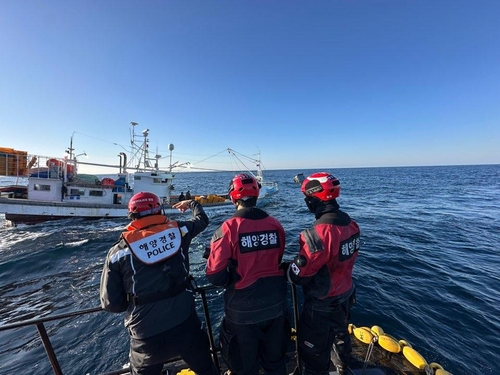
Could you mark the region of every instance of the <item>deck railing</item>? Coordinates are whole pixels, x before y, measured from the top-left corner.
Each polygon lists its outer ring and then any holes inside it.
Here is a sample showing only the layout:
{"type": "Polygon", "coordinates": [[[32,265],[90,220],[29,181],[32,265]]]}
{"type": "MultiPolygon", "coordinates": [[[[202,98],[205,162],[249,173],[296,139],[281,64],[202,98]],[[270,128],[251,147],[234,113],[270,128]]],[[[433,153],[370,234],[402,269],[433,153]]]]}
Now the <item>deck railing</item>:
{"type": "MultiPolygon", "coordinates": [[[[0,332],[28,326],[35,326],[45,349],[47,357],[50,362],[54,375],[63,375],[60,365],[45,327],[45,323],[72,317],[95,313],[104,312],[101,307],[96,307],[68,313],[50,316],[13,323],[4,325],[0,325],[0,332]]],[[[211,321],[208,309],[207,296],[207,292],[219,288],[212,286],[207,286],[197,287],[193,280],[193,289],[201,298],[202,306],[210,344],[210,348],[213,360],[219,370],[220,366],[218,355],[221,349],[216,346],[213,333],[211,321]]],[[[125,368],[101,374],[102,375],[112,375],[129,374],[129,369],[125,368]]],[[[177,362],[181,358],[174,358],[169,363],[177,362]]]]}
{"type": "MultiPolygon", "coordinates": [[[[17,328],[35,325],[38,332],[53,370],[54,375],[63,375],[62,371],[48,335],[44,324],[48,322],[89,314],[106,312],[100,307],[95,307],[77,311],[18,322],[4,325],[0,325],[0,332],[17,328]]],[[[198,286],[194,278],[191,278],[191,285],[192,289],[201,300],[210,347],[211,354],[214,362],[220,373],[222,369],[219,359],[220,351],[220,347],[215,344],[213,329],[208,307],[207,298],[207,292],[223,288],[210,285],[198,286]]],[[[288,284],[291,290],[293,317],[295,327],[299,315],[297,289],[295,285],[288,284]]],[[[113,375],[130,374],[129,367],[100,374],[101,375],[113,375]]],[[[178,362],[181,358],[174,358],[165,365],[172,363],[178,362]]],[[[297,362],[298,368],[302,368],[297,356],[297,362]]],[[[297,345],[296,339],[294,344],[297,345]]]]}

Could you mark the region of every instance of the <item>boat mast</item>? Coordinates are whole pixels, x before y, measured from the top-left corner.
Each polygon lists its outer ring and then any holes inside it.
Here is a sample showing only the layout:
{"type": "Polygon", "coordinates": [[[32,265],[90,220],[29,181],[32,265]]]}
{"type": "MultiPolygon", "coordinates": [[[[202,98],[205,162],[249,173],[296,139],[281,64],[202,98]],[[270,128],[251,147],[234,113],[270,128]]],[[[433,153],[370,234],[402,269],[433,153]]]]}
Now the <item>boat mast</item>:
{"type": "Polygon", "coordinates": [[[136,147],[135,140],[135,127],[139,124],[136,122],[129,122],[132,127],[132,132],[130,136],[131,150],[131,159],[129,162],[131,166],[135,169],[138,169],[140,162],[136,164],[135,161],[136,155],[135,151],[136,147]]]}
{"type": "MultiPolygon", "coordinates": [[[[142,134],[144,138],[143,143],[141,147],[142,151],[142,158],[144,166],[144,169],[152,167],[151,166],[149,160],[149,152],[148,139],[149,129],[142,130],[142,134]]],[[[140,166],[140,161],[139,164],[140,166]]]]}
{"type": "Polygon", "coordinates": [[[258,155],[258,159],[256,160],[257,172],[257,179],[261,184],[263,180],[263,174],[261,164],[261,154],[259,149],[258,155]]]}
{"type": "MultiPolygon", "coordinates": [[[[132,126],[131,139],[131,155],[129,163],[135,170],[151,170],[160,171],[159,161],[162,157],[159,153],[158,147],[153,159],[149,154],[149,128],[142,131],[143,140],[140,144],[135,138],[140,136],[135,134],[135,127],[139,124],[136,122],[129,122],[132,126]]],[[[170,161],[169,172],[171,172],[174,165],[172,163],[172,152],[174,148],[174,144],[169,144],[168,148],[170,152],[170,161]]]]}
{"type": "Polygon", "coordinates": [[[74,152],[73,143],[73,137],[75,132],[73,132],[71,137],[70,140],[70,144],[69,148],[65,152],[69,154],[69,160],[72,160],[73,158],[73,150],[74,152]]]}
{"type": "Polygon", "coordinates": [[[174,150],[174,146],[171,142],[168,146],[168,147],[170,154],[169,168],[169,172],[171,172],[173,167],[172,162],[172,151],[174,150]]]}
{"type": "Polygon", "coordinates": [[[246,168],[249,173],[253,176],[260,182],[262,182],[263,178],[263,174],[261,165],[260,154],[260,149],[258,155],[258,159],[255,159],[237,152],[234,150],[228,147],[227,151],[240,163],[242,167],[246,168]],[[257,170],[257,174],[255,175],[245,163],[241,160],[239,156],[246,159],[250,162],[256,164],[257,170]]]}
{"type": "Polygon", "coordinates": [[[132,126],[131,143],[131,156],[130,165],[136,170],[141,170],[141,163],[143,163],[144,167],[143,169],[150,167],[148,149],[148,135],[149,129],[142,130],[142,135],[144,138],[143,143],[139,145],[136,141],[136,137],[140,137],[135,133],[135,127],[139,124],[136,122],[129,122],[132,126]]]}
{"type": "Polygon", "coordinates": [[[75,176],[78,172],[78,164],[77,157],[83,155],[87,156],[86,152],[76,155],[74,151],[76,150],[73,147],[73,138],[76,131],[74,131],[71,136],[70,139],[70,144],[69,148],[64,152],[70,156],[65,156],[64,159],[63,173],[64,175],[63,180],[65,183],[68,179],[68,165],[72,165],[74,167],[74,171],[73,172],[75,176]]]}

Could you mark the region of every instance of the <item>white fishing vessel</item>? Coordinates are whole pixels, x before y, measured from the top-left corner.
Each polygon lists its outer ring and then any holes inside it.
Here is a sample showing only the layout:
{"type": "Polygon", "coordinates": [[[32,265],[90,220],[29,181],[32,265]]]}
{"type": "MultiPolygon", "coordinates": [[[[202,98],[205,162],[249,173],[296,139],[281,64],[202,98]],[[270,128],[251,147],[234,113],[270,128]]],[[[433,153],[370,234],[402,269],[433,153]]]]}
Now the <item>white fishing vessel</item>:
{"type": "MultiPolygon", "coordinates": [[[[159,166],[160,154],[150,158],[148,143],[149,129],[142,130],[142,140],[138,142],[135,132],[136,123],[132,121],[131,144],[130,156],[121,151],[119,165],[110,165],[82,162],[77,158],[85,153],[75,155],[72,136],[65,158],[39,156],[4,148],[0,150],[0,175],[28,178],[24,193],[19,194],[19,184],[15,191],[9,187],[4,187],[0,201],[0,213],[4,213],[8,223],[12,225],[68,218],[126,218],[128,202],[135,192],[148,191],[158,195],[164,203],[166,215],[179,212],[169,206],[176,201],[172,195],[174,176],[172,164],[163,169],[159,166]],[[87,165],[118,168],[118,173],[113,177],[101,178],[91,175],[78,174],[79,165],[87,165]]],[[[231,205],[230,201],[223,197],[211,195],[210,200],[199,198],[207,209],[231,205]]],[[[173,144],[169,144],[170,154],[174,148],[173,144]]]]}

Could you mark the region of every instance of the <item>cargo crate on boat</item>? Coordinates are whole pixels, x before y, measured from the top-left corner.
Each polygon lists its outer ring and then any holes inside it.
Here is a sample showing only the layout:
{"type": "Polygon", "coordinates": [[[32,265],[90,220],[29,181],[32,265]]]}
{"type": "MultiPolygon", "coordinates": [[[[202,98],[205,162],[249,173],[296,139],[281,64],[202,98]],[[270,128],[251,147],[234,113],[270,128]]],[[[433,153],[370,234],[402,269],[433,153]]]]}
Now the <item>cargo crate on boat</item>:
{"type": "Polygon", "coordinates": [[[28,156],[26,151],[20,151],[10,148],[0,147],[0,175],[9,176],[25,176],[27,173],[27,162],[28,156]]]}

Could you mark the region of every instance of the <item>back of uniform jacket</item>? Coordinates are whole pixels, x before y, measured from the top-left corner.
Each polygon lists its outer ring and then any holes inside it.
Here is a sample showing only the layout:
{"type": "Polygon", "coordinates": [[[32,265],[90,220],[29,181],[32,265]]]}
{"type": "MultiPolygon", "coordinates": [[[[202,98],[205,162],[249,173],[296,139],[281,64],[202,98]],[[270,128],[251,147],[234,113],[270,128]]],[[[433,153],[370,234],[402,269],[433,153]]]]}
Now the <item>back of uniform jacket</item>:
{"type": "MultiPolygon", "coordinates": [[[[108,252],[101,278],[100,298],[102,309],[113,312],[121,312],[126,311],[125,324],[132,338],[143,339],[152,336],[176,326],[184,321],[190,314],[194,305],[194,296],[192,291],[188,286],[175,291],[174,295],[165,296],[172,287],[183,285],[189,274],[189,248],[192,238],[202,232],[208,225],[208,217],[198,203],[194,201],[190,205],[193,213],[193,219],[186,221],[177,221],[176,226],[181,237],[180,251],[176,255],[158,263],[146,264],[135,255],[123,236],[108,252]],[[138,304],[133,303],[134,295],[137,299],[138,304]]],[[[150,228],[161,227],[168,219],[161,215],[152,215],[134,221],[128,226],[129,231],[144,228],[150,228]]]]}
{"type": "Polygon", "coordinates": [[[285,233],[283,227],[277,220],[258,208],[252,207],[237,210],[234,216],[223,223],[215,232],[211,241],[211,249],[207,264],[206,274],[208,279],[212,284],[226,287],[225,295],[226,317],[233,322],[241,324],[250,324],[274,318],[283,314],[286,307],[286,294],[287,286],[283,270],[279,269],[285,246],[285,233]]]}
{"type": "Polygon", "coordinates": [[[358,224],[342,211],[338,210],[334,213],[326,213],[313,223],[313,227],[302,231],[299,238],[299,255],[291,264],[289,271],[290,278],[294,283],[303,285],[304,294],[306,298],[321,299],[333,298],[347,292],[353,287],[352,272],[360,247],[360,230],[358,224]]]}

